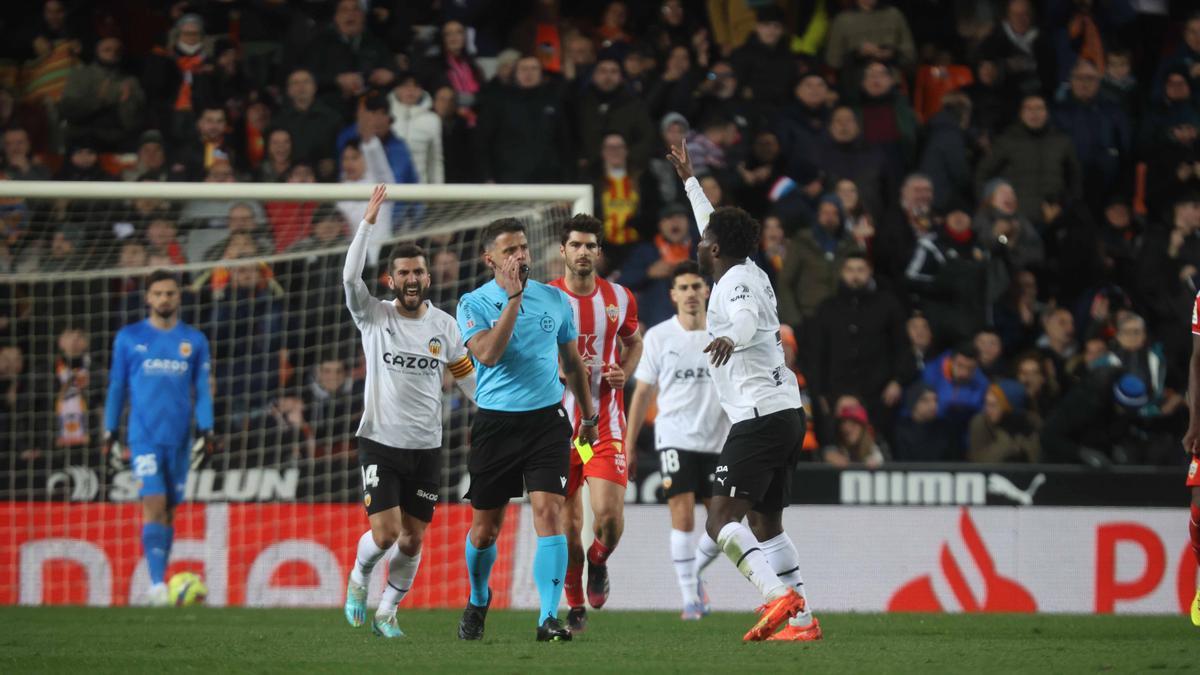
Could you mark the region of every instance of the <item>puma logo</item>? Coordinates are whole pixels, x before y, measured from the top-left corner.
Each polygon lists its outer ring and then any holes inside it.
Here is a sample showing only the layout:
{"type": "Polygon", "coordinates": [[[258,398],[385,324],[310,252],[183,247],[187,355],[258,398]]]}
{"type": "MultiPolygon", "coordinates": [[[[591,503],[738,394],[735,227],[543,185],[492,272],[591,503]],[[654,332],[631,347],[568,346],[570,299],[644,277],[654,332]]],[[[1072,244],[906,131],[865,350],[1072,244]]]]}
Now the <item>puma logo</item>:
{"type": "Polygon", "coordinates": [[[554,586],[558,586],[560,583],[560,579],[556,578],[555,577],[552,581],[554,586]]]}

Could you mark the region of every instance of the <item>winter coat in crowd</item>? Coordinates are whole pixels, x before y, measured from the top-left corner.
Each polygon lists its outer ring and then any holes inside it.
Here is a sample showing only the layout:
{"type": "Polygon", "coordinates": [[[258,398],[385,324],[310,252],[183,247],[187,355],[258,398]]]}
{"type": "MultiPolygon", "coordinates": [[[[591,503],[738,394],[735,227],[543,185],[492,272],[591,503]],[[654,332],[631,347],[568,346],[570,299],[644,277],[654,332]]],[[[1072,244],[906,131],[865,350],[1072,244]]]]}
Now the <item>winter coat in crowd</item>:
{"type": "Polygon", "coordinates": [[[505,87],[502,94],[489,98],[487,106],[483,109],[475,135],[477,154],[484,180],[493,180],[499,183],[544,183],[563,182],[574,170],[570,154],[571,146],[566,116],[558,87],[552,84],[544,84],[534,88],[505,87]]]}
{"type": "Polygon", "coordinates": [[[1069,136],[1047,126],[1033,131],[1018,121],[994,141],[991,153],[980,161],[977,171],[977,184],[981,186],[991,178],[1002,177],[1012,184],[1017,195],[1021,213],[1031,220],[1039,218],[1041,205],[1045,198],[1066,195],[1076,198],[1082,196],[1082,172],[1069,136]]]}

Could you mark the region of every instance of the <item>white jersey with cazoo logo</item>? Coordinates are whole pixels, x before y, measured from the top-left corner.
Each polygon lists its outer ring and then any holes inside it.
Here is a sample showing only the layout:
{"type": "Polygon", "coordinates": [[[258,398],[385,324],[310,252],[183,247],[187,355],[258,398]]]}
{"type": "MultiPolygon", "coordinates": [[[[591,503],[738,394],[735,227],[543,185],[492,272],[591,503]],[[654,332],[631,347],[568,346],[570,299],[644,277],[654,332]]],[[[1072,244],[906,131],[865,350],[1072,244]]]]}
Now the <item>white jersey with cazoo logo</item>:
{"type": "Polygon", "coordinates": [[[459,381],[460,388],[473,397],[474,371],[455,318],[428,303],[425,313],[419,320],[400,315],[393,301],[383,301],[371,295],[361,277],[370,228],[364,221],[359,229],[347,255],[343,278],[348,308],[360,332],[366,363],[364,410],[357,435],[394,448],[419,449],[441,448],[442,444],[443,373],[447,368],[459,381]]]}
{"type": "Polygon", "coordinates": [[[705,329],[686,331],[676,315],[646,331],[643,343],[643,353],[635,373],[635,379],[657,387],[657,413],[654,424],[656,450],[674,449],[716,454],[721,451],[731,424],[722,408],[707,355],[702,352],[710,340],[705,329]]]}
{"type": "Polygon", "coordinates": [[[792,408],[800,408],[802,404],[796,377],[786,365],[782,344],[776,297],[768,277],[752,260],[748,259],[728,270],[714,286],[707,313],[707,325],[710,338],[729,337],[736,334],[735,325],[754,325],[754,333],[746,344],[738,345],[727,363],[713,370],[722,406],[732,423],[792,408]]]}

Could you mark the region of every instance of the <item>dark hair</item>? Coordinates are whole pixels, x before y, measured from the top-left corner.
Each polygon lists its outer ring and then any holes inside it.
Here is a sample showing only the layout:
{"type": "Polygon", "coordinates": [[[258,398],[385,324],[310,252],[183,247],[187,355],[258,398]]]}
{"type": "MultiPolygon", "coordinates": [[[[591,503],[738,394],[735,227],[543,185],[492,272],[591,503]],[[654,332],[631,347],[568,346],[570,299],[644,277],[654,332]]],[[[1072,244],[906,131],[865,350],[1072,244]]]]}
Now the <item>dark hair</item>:
{"type": "Polygon", "coordinates": [[[597,218],[591,215],[582,213],[575,215],[563,223],[561,230],[561,236],[560,243],[565,245],[569,238],[570,233],[577,232],[596,235],[598,243],[603,244],[603,223],[597,218]]]}
{"type": "Polygon", "coordinates": [[[515,218],[501,218],[490,223],[480,232],[480,240],[481,250],[485,251],[491,248],[498,236],[508,233],[522,233],[526,232],[526,228],[524,224],[515,218]]]}
{"type": "Polygon", "coordinates": [[[165,269],[159,269],[154,271],[146,277],[145,283],[145,287],[148,291],[154,284],[164,280],[169,280],[174,282],[177,286],[181,285],[177,276],[165,269]]]}
{"type": "Polygon", "coordinates": [[[855,250],[845,255],[842,262],[843,267],[847,263],[853,260],[862,260],[869,268],[873,268],[872,262],[865,252],[859,250],[855,250]]]}
{"type": "Polygon", "coordinates": [[[347,148],[354,148],[357,152],[362,153],[361,144],[361,140],[356,137],[348,140],[343,147],[340,154],[344,152],[347,148]]]}
{"type": "Polygon", "coordinates": [[[396,76],[392,87],[397,87],[405,84],[410,81],[414,82],[419,87],[421,86],[421,82],[415,73],[411,71],[401,71],[396,76]]]}
{"type": "Polygon", "coordinates": [[[952,351],[952,356],[963,356],[975,360],[979,359],[978,351],[972,341],[964,341],[955,346],[952,351]]]}
{"type": "Polygon", "coordinates": [[[428,263],[429,258],[425,250],[417,244],[409,242],[402,242],[393,246],[388,258],[390,267],[394,266],[395,260],[403,258],[412,258],[421,257],[428,263]]]}
{"type": "Polygon", "coordinates": [[[692,275],[702,276],[700,268],[697,262],[691,259],[682,261],[676,265],[672,271],[671,281],[671,285],[674,286],[676,280],[679,276],[692,275]]]}
{"type": "Polygon", "coordinates": [[[214,101],[209,101],[204,103],[200,107],[199,114],[197,115],[197,119],[202,116],[207,112],[211,110],[219,111],[228,118],[228,113],[223,105],[214,101]]]}
{"type": "Polygon", "coordinates": [[[720,256],[731,259],[743,259],[752,255],[757,250],[760,228],[759,223],[748,213],[739,207],[722,207],[715,210],[711,215],[705,232],[711,232],[713,238],[720,248],[720,256]]]}

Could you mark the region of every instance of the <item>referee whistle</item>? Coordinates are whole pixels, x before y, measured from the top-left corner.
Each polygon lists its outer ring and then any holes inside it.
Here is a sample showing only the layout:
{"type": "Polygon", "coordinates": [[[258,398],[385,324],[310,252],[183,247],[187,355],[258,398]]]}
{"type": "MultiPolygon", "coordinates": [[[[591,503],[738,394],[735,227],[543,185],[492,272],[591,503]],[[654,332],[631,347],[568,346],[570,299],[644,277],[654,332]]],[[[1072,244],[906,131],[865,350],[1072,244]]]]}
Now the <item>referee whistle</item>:
{"type": "Polygon", "coordinates": [[[588,463],[594,455],[594,452],[590,443],[581,443],[580,439],[578,436],[574,441],[574,446],[584,464],[588,463]]]}

